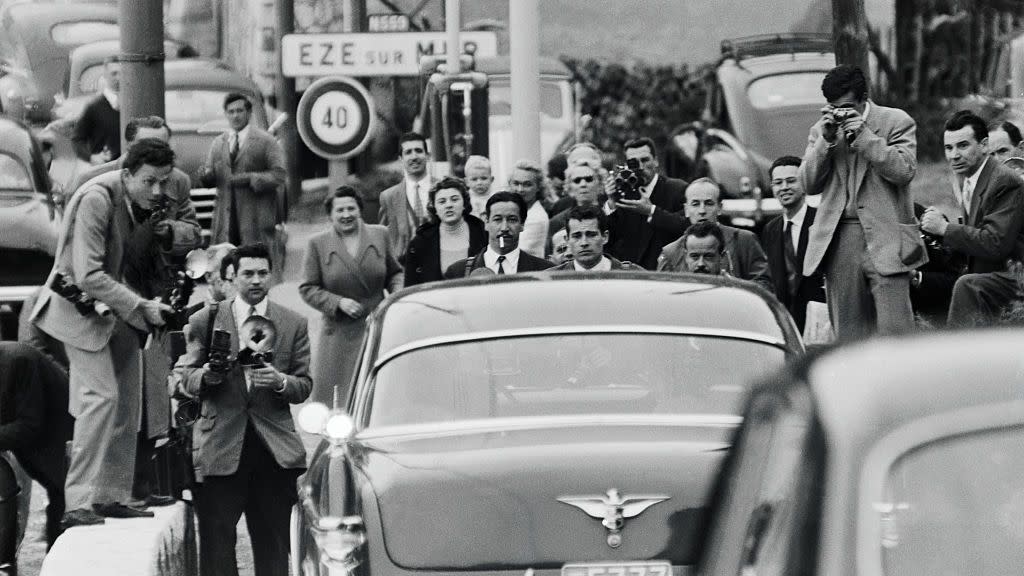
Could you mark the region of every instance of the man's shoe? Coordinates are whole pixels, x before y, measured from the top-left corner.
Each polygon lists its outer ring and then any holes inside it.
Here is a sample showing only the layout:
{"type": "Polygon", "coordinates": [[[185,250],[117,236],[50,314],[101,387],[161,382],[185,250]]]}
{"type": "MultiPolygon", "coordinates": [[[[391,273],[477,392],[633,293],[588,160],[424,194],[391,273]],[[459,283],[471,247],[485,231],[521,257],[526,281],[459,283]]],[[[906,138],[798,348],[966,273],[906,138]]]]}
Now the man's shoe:
{"type": "Polygon", "coordinates": [[[93,504],[93,508],[98,515],[111,518],[132,518],[153,517],[155,513],[146,510],[129,506],[119,503],[109,503],[105,504],[93,504]]]}
{"type": "Polygon", "coordinates": [[[83,526],[104,524],[105,520],[102,516],[90,510],[82,508],[65,512],[61,521],[61,528],[64,530],[77,526],[83,526]]]}
{"type": "Polygon", "coordinates": [[[178,501],[175,497],[167,495],[161,495],[151,494],[143,498],[134,499],[126,503],[127,506],[135,508],[159,507],[172,505],[178,501]]]}

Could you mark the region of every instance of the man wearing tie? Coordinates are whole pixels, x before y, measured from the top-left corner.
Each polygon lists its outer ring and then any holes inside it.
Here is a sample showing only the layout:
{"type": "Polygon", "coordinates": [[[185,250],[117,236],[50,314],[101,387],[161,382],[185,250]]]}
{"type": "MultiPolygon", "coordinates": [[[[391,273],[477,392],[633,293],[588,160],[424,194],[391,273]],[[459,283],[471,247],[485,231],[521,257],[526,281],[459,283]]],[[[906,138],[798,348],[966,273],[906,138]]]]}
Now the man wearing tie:
{"type": "Polygon", "coordinates": [[[285,191],[286,173],[282,146],[268,133],[250,125],[252,104],[242,93],[230,93],[225,97],[224,108],[230,129],[214,139],[200,177],[203,186],[217,188],[210,243],[229,242],[238,245],[259,242],[269,244],[273,241],[276,225],[283,220],[283,200],[285,191]]]}
{"type": "Polygon", "coordinates": [[[445,278],[450,279],[468,277],[476,270],[485,268],[498,275],[545,270],[554,266],[550,261],[530,255],[519,248],[519,240],[528,210],[526,202],[521,195],[511,192],[498,192],[490,197],[486,205],[486,218],[485,223],[489,236],[489,245],[483,252],[452,264],[445,272],[445,278]]]}
{"type": "Polygon", "coordinates": [[[963,213],[963,223],[950,222],[936,207],[928,207],[921,219],[921,227],[924,232],[941,239],[942,246],[967,257],[967,274],[959,278],[955,284],[947,322],[951,326],[969,326],[994,321],[1019,290],[1015,276],[1007,267],[1008,259],[1019,263],[1024,256],[1024,235],[1021,230],[1024,219],[1024,182],[1011,170],[988,156],[988,131],[985,122],[970,111],[963,110],[954,114],[945,124],[944,141],[945,156],[956,177],[956,183],[960,188],[958,196],[963,213]]]}
{"type": "Polygon", "coordinates": [[[800,184],[798,176],[801,159],[794,156],[784,156],[777,159],[770,168],[769,175],[773,194],[782,206],[784,213],[767,222],[762,232],[761,239],[767,258],[776,297],[789,310],[801,332],[805,324],[807,304],[811,300],[824,302],[825,298],[822,275],[817,273],[810,277],[803,276],[803,263],[808,241],[808,230],[814,221],[816,209],[807,205],[805,193],[800,184]]]}
{"type": "Polygon", "coordinates": [[[400,155],[405,174],[403,181],[383,191],[380,195],[379,224],[387,226],[390,245],[399,262],[404,264],[405,256],[409,242],[419,225],[425,222],[429,217],[426,207],[429,202],[429,191],[433,183],[427,171],[428,156],[426,140],[421,134],[410,132],[399,137],[400,155]]]}

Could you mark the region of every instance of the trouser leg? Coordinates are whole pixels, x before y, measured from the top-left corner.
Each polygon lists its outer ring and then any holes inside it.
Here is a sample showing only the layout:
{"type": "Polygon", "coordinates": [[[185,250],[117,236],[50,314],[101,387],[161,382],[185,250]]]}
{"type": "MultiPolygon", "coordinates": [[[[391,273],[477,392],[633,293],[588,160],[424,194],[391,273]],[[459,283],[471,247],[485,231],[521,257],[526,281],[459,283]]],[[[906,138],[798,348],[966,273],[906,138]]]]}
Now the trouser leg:
{"type": "Polygon", "coordinates": [[[988,324],[996,321],[1005,308],[1019,293],[1020,288],[1014,275],[1006,272],[967,274],[961,277],[955,282],[947,323],[950,327],[968,327],[988,324]]]}
{"type": "Polygon", "coordinates": [[[4,458],[0,458],[0,575],[15,575],[17,567],[17,537],[18,525],[17,508],[18,504],[17,499],[19,488],[14,472],[9,462],[4,458]]]}
{"type": "Polygon", "coordinates": [[[47,493],[48,503],[46,509],[46,529],[47,549],[51,547],[61,532],[60,522],[65,510],[65,502],[64,487],[66,478],[67,466],[65,455],[65,446],[63,441],[56,440],[34,448],[30,450],[18,451],[16,457],[30,477],[41,485],[47,493]]]}
{"type": "Polygon", "coordinates": [[[864,273],[864,258],[866,254],[866,244],[860,224],[841,222],[835,230],[829,252],[823,264],[826,278],[827,301],[830,318],[838,340],[843,341],[858,339],[870,334],[876,322],[875,310],[873,298],[868,280],[864,273]]]}
{"type": "Polygon", "coordinates": [[[250,491],[245,511],[247,525],[253,549],[255,576],[288,576],[289,523],[291,508],[297,500],[295,481],[300,470],[284,469],[279,466],[270,452],[259,440],[256,433],[250,425],[247,432],[246,442],[254,446],[257,456],[254,460],[259,463],[254,467],[250,487],[250,491]]]}
{"type": "Polygon", "coordinates": [[[888,335],[906,333],[915,329],[914,316],[910,298],[910,273],[904,273],[892,275],[882,275],[878,274],[869,258],[865,258],[865,273],[869,284],[876,316],[877,333],[881,335],[888,335]]]}
{"type": "Polygon", "coordinates": [[[11,466],[19,489],[17,500],[17,532],[16,541],[19,548],[24,537],[26,529],[31,506],[32,480],[24,468],[20,465],[11,452],[3,452],[2,457],[6,459],[11,466]]]}

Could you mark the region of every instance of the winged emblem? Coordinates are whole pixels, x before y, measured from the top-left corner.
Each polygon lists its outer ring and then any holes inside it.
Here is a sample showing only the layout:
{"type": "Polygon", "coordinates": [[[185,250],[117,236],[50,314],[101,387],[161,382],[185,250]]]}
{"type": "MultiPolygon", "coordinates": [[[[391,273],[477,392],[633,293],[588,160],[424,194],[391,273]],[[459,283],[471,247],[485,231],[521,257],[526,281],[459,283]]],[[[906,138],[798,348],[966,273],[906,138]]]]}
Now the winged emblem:
{"type": "Polygon", "coordinates": [[[613,488],[608,490],[604,496],[567,496],[556,498],[561,502],[576,507],[588,515],[602,521],[602,525],[609,531],[607,541],[608,545],[614,549],[621,545],[621,533],[626,519],[637,516],[650,507],[671,498],[669,496],[657,495],[632,495],[622,496],[617,489],[613,488]]]}

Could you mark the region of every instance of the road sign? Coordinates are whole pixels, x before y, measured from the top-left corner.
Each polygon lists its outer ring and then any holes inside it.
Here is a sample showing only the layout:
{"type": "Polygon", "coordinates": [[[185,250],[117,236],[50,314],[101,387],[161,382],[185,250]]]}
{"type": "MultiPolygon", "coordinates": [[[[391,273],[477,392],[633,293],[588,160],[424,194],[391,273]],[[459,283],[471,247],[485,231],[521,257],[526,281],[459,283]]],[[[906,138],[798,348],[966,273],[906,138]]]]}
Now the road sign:
{"type": "Polygon", "coordinates": [[[350,78],[340,77],[325,77],[312,83],[300,99],[297,110],[298,131],[304,143],[317,154],[327,159],[340,160],[359,154],[368,144],[376,123],[374,105],[371,97],[362,85],[350,78]]]}
{"type": "MultiPolygon", "coordinates": [[[[281,52],[282,73],[289,77],[338,75],[363,77],[370,76],[418,76],[420,59],[425,56],[443,56],[446,52],[446,32],[412,32],[407,33],[345,33],[323,34],[289,34],[282,37],[281,52]]],[[[490,31],[460,32],[463,52],[483,56],[497,56],[497,34],[490,31]]]]}
{"type": "Polygon", "coordinates": [[[409,30],[410,24],[408,16],[404,14],[392,13],[384,14],[369,14],[367,20],[367,28],[369,32],[405,32],[409,30]]]}

